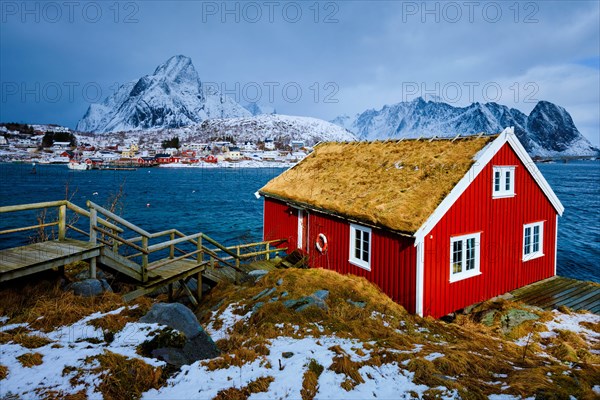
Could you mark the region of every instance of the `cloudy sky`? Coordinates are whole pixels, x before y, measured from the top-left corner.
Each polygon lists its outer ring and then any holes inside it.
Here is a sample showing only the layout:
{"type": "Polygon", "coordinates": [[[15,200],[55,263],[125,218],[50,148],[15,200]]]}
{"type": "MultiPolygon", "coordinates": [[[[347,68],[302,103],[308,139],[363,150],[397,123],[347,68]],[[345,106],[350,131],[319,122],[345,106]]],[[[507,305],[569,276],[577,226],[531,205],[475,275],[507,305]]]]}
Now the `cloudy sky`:
{"type": "Polygon", "coordinates": [[[61,1],[28,2],[3,0],[0,4],[0,69],[1,89],[0,122],[59,123],[73,128],[91,103],[99,101],[119,85],[153,72],[158,65],[177,53],[191,57],[202,80],[218,87],[241,103],[252,101],[274,106],[280,114],[313,116],[328,119],[422,96],[436,96],[459,107],[475,101],[495,101],[529,113],[538,100],[549,100],[568,109],[580,131],[596,145],[600,144],[600,6],[598,1],[425,1],[307,1],[178,2],[148,1],[99,2],[61,1]]]}

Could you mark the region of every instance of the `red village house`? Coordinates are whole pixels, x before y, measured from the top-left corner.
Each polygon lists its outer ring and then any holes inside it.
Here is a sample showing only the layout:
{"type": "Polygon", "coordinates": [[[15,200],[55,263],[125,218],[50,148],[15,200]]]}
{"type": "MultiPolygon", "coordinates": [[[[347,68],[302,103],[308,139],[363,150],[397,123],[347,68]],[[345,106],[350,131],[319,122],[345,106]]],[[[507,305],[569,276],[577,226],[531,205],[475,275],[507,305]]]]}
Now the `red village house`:
{"type": "Polygon", "coordinates": [[[264,199],[264,240],[286,238],[286,247],[308,253],[311,266],[362,276],[375,283],[394,300],[413,313],[438,317],[556,274],[556,244],[558,218],[564,208],[511,129],[507,128],[500,135],[459,137],[452,139],[408,140],[376,142],[326,143],[318,145],[313,153],[294,167],[269,182],[260,192],[264,199]]]}

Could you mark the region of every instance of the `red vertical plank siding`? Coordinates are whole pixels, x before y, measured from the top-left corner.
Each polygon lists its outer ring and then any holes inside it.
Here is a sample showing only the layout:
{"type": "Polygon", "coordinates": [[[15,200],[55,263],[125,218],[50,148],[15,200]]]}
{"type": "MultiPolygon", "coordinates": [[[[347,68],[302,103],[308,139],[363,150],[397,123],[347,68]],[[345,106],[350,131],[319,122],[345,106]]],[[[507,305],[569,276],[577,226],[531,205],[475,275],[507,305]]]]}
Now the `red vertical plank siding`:
{"type": "MultiPolygon", "coordinates": [[[[411,313],[415,313],[416,250],[413,239],[401,236],[378,229],[372,229],[371,248],[371,272],[349,263],[350,233],[350,223],[342,219],[311,211],[307,211],[307,216],[305,220],[308,225],[305,250],[307,250],[310,258],[310,266],[318,268],[330,269],[342,274],[351,274],[363,277],[379,286],[384,293],[403,306],[411,313]],[[316,239],[321,232],[327,237],[328,245],[328,251],[324,254],[319,253],[316,247],[316,239]]],[[[297,247],[297,210],[281,202],[265,197],[264,214],[264,240],[284,238],[288,239],[287,245],[291,251],[297,247]]]]}
{"type": "Polygon", "coordinates": [[[416,250],[413,239],[401,236],[378,229],[372,229],[371,248],[371,270],[368,271],[349,262],[350,240],[350,224],[342,219],[315,212],[309,212],[308,250],[312,267],[330,269],[342,274],[351,274],[363,277],[379,286],[381,290],[413,314],[415,310],[416,250]],[[315,245],[317,238],[322,233],[328,238],[328,250],[325,255],[318,252],[315,245]]]}
{"type": "Polygon", "coordinates": [[[461,308],[554,275],[555,255],[556,211],[510,146],[506,143],[460,197],[441,220],[425,238],[424,286],[423,310],[425,315],[440,317],[461,308]],[[450,283],[450,237],[476,232],[480,232],[480,267],[481,275],[450,283]],[[522,262],[523,225],[544,220],[543,239],[543,257],[522,262]],[[493,166],[515,166],[515,197],[492,199],[493,166]]]}
{"type": "Polygon", "coordinates": [[[274,200],[269,198],[265,198],[264,203],[264,207],[263,236],[264,240],[270,240],[287,239],[287,243],[282,243],[277,247],[286,247],[291,251],[297,248],[298,220],[298,210],[282,202],[274,200]]]}

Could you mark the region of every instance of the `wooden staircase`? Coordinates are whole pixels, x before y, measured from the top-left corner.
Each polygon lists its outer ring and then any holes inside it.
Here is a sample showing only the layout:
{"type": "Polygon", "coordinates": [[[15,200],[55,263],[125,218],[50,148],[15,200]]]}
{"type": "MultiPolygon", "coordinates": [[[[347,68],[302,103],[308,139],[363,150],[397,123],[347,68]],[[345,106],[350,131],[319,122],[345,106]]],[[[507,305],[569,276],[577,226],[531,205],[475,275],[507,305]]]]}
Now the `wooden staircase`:
{"type": "Polygon", "coordinates": [[[61,268],[74,261],[87,260],[90,265],[90,277],[95,279],[97,264],[134,283],[138,288],[122,296],[128,301],[168,285],[170,297],[173,297],[174,283],[179,282],[179,292],[187,295],[196,306],[201,297],[203,275],[217,283],[224,280],[238,281],[248,273],[249,269],[242,266],[242,262],[262,257],[269,259],[270,255],[287,249],[271,248],[272,244],[285,241],[270,241],[226,247],[202,233],[186,235],[175,229],[151,233],[91,201],[87,201],[87,210],[67,201],[57,201],[0,207],[0,215],[9,213],[36,210],[47,216],[47,209],[56,209],[56,220],[46,223],[42,218],[38,218],[38,224],[24,227],[14,227],[0,231],[0,235],[13,234],[29,230],[37,230],[41,237],[41,242],[8,249],[0,250],[0,282],[8,281],[53,268],[61,268]],[[197,292],[193,294],[188,287],[188,281],[193,278],[197,279],[197,292]],[[45,233],[47,229],[53,229],[49,236],[45,233]],[[85,220],[85,225],[79,220],[82,216],[85,220]],[[70,219],[67,211],[73,212],[70,219]]]}

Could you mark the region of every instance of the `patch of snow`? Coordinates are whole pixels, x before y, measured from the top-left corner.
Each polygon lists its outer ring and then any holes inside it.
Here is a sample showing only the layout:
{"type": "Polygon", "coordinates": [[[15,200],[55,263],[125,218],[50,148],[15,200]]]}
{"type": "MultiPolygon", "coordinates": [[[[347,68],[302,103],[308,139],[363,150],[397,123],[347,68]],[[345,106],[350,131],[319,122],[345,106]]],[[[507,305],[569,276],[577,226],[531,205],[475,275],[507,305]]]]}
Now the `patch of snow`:
{"type": "Polygon", "coordinates": [[[239,315],[234,313],[235,310],[241,308],[237,302],[229,305],[220,315],[218,310],[212,312],[211,322],[204,328],[214,341],[217,341],[228,337],[231,329],[237,322],[248,319],[252,315],[252,311],[250,311],[244,315],[239,315]],[[218,330],[214,327],[217,318],[221,320],[222,324],[218,330]]]}
{"type": "Polygon", "coordinates": [[[567,330],[578,334],[582,334],[588,338],[591,342],[600,342],[600,333],[595,332],[592,330],[581,325],[582,322],[585,322],[597,325],[600,324],[600,316],[592,313],[573,313],[569,314],[563,313],[557,310],[553,310],[554,318],[550,321],[545,323],[545,324],[549,332],[540,332],[540,336],[543,338],[556,336],[555,330],[567,330]]]}
{"type": "Polygon", "coordinates": [[[0,332],[3,332],[18,328],[28,327],[29,324],[25,323],[15,323],[13,324],[5,325],[0,327],[0,332]]]}
{"type": "MultiPolygon", "coordinates": [[[[124,329],[118,333],[110,344],[104,343],[102,332],[87,324],[92,320],[103,316],[120,313],[125,307],[105,313],[94,313],[70,325],[61,327],[47,334],[33,330],[31,334],[48,338],[54,342],[35,349],[29,349],[17,344],[12,343],[0,345],[0,353],[2,357],[2,364],[8,368],[8,374],[0,386],[0,398],[15,396],[26,398],[38,398],[34,390],[44,389],[58,391],[64,394],[73,394],[85,388],[84,383],[73,386],[70,381],[76,372],[62,374],[66,367],[79,368],[88,371],[98,364],[86,364],[85,359],[103,354],[107,350],[131,358],[138,358],[150,365],[157,366],[163,366],[164,362],[154,359],[143,357],[136,353],[136,346],[153,335],[149,334],[162,326],[155,324],[128,323],[124,329]],[[42,364],[28,368],[21,365],[17,358],[25,353],[39,353],[43,356],[42,364]],[[90,342],[84,339],[100,339],[99,343],[90,342]]],[[[97,374],[85,373],[80,377],[88,387],[86,395],[90,398],[97,398],[101,397],[100,393],[95,392],[95,387],[99,383],[97,374]]],[[[27,324],[12,324],[1,328],[11,328],[27,326],[27,324]]]]}
{"type": "Polygon", "coordinates": [[[444,354],[435,352],[433,353],[431,353],[424,357],[426,360],[430,361],[434,361],[434,360],[439,358],[444,357],[444,354]]]}
{"type": "Polygon", "coordinates": [[[143,398],[149,399],[160,398],[214,398],[220,390],[232,387],[242,388],[255,379],[270,376],[274,378],[267,392],[254,395],[250,398],[273,399],[295,399],[300,398],[303,376],[312,358],[325,368],[318,381],[319,389],[316,398],[323,399],[332,399],[397,398],[413,391],[421,395],[429,387],[413,383],[413,374],[403,370],[395,363],[383,365],[379,367],[362,367],[359,372],[366,382],[357,386],[347,393],[340,385],[347,377],[328,370],[336,354],[328,348],[338,345],[356,362],[368,358],[368,356],[358,356],[353,349],[360,349],[365,351],[360,341],[330,337],[296,339],[287,337],[271,340],[270,355],[265,357],[273,368],[267,368],[267,364],[260,360],[238,367],[232,367],[210,371],[199,362],[183,368],[181,372],[171,378],[163,388],[145,393],[143,398]],[[283,352],[294,352],[293,357],[286,359],[282,358],[283,352]],[[368,373],[372,378],[367,377],[368,373]]]}

